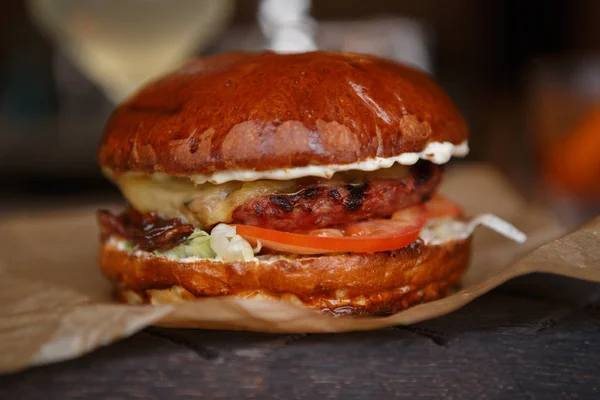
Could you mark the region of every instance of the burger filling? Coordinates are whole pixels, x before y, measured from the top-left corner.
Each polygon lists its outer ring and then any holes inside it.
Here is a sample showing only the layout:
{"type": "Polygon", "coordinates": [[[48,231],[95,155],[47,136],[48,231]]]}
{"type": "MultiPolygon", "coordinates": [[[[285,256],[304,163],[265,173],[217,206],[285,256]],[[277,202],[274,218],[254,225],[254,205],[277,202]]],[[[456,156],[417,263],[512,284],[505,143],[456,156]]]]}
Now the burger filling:
{"type": "Polygon", "coordinates": [[[399,210],[422,203],[432,197],[441,179],[441,167],[427,162],[423,162],[412,168],[408,176],[392,178],[379,178],[351,183],[341,182],[318,183],[310,184],[293,193],[274,193],[250,198],[234,210],[231,216],[231,222],[235,224],[248,225],[289,232],[302,231],[341,226],[371,219],[389,217],[399,210]]]}
{"type": "Polygon", "coordinates": [[[303,178],[286,181],[263,180],[252,182],[228,182],[218,185],[209,183],[195,185],[186,178],[179,178],[133,174],[110,175],[120,188],[130,205],[122,214],[115,215],[107,211],[100,211],[98,215],[103,241],[120,240],[120,246],[135,251],[143,251],[180,259],[192,257],[211,258],[227,261],[248,261],[254,259],[255,254],[311,254],[390,251],[410,245],[421,237],[436,237],[436,232],[451,232],[448,224],[432,224],[439,220],[460,220],[462,209],[435,193],[441,180],[442,168],[425,160],[409,167],[399,165],[371,172],[353,171],[337,173],[330,179],[318,178],[303,178]]]}

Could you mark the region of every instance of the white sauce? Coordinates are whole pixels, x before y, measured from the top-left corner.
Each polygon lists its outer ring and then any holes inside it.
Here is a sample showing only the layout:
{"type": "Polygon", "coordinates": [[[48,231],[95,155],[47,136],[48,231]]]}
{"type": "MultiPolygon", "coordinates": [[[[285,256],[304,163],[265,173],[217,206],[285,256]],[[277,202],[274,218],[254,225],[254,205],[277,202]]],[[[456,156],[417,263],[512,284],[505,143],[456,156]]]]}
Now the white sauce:
{"type": "Polygon", "coordinates": [[[358,162],[346,164],[312,165],[303,167],[283,168],[263,171],[245,170],[218,171],[208,175],[200,174],[190,176],[191,180],[197,185],[209,182],[215,184],[220,184],[230,181],[253,181],[261,179],[282,180],[290,180],[310,176],[320,177],[329,179],[337,172],[353,170],[372,171],[390,167],[395,163],[406,165],[413,165],[420,159],[428,160],[436,164],[443,164],[448,162],[451,157],[465,157],[469,151],[468,141],[456,145],[449,142],[430,142],[422,152],[412,152],[404,153],[398,156],[389,158],[377,157],[358,162]]]}
{"type": "Polygon", "coordinates": [[[110,236],[106,243],[107,246],[116,248],[117,250],[122,251],[131,252],[131,246],[127,240],[117,238],[114,236],[110,236]]]}

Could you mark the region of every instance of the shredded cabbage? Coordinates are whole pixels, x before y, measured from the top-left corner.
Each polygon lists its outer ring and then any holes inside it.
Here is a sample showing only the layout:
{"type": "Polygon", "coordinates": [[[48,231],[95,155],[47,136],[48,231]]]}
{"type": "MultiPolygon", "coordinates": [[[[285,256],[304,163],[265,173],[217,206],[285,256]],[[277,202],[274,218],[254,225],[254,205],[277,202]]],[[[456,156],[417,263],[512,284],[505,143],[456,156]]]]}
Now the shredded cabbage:
{"type": "Polygon", "coordinates": [[[171,258],[185,258],[189,257],[210,258],[215,258],[216,254],[210,245],[210,240],[211,238],[209,234],[203,231],[194,231],[183,244],[166,251],[154,251],[153,253],[157,255],[162,255],[171,258]]]}
{"type": "Polygon", "coordinates": [[[481,214],[467,221],[463,221],[450,218],[430,219],[421,231],[420,236],[426,244],[437,245],[450,240],[465,239],[472,235],[477,226],[482,225],[487,227],[506,237],[520,243],[527,241],[527,236],[511,224],[492,214],[481,214]]]}
{"type": "Polygon", "coordinates": [[[252,261],[254,258],[254,252],[252,246],[244,239],[240,236],[236,234],[236,228],[225,224],[218,224],[211,232],[210,245],[215,252],[217,260],[228,261],[252,261]]]}
{"type": "Polygon", "coordinates": [[[218,224],[209,235],[206,231],[197,230],[192,233],[184,243],[167,251],[153,251],[154,254],[176,259],[192,257],[215,259],[222,261],[250,261],[254,260],[254,254],[261,250],[259,244],[255,250],[244,238],[236,234],[235,227],[224,224],[218,224]]]}

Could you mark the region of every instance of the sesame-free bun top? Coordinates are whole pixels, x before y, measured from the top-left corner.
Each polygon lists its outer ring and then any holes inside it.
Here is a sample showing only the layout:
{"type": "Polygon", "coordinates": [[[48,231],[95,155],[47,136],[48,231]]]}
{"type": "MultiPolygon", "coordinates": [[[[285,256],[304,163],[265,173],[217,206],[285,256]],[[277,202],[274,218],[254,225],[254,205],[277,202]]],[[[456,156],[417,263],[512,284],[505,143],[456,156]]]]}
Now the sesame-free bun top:
{"type": "Polygon", "coordinates": [[[395,157],[407,152],[422,152],[430,142],[448,142],[459,144],[467,140],[467,126],[460,113],[446,93],[425,73],[389,60],[361,54],[322,52],[283,55],[270,52],[257,53],[231,53],[196,59],[174,72],[148,85],[116,109],[106,125],[98,156],[100,165],[114,171],[162,172],[175,175],[207,174],[220,171],[247,169],[259,171],[313,165],[349,164],[377,157],[395,157]]]}

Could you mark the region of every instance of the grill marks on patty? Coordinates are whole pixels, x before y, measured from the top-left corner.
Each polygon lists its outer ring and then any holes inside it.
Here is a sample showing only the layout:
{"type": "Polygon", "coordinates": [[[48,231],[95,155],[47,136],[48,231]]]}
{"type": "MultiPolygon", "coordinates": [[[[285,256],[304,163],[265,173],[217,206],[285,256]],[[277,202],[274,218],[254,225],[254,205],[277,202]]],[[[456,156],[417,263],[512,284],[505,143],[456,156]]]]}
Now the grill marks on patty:
{"type": "MultiPolygon", "coordinates": [[[[361,183],[333,182],[308,184],[295,193],[285,193],[267,194],[251,198],[233,211],[231,223],[250,225],[283,231],[301,231],[340,226],[367,219],[388,217],[396,211],[428,200],[435,192],[441,180],[442,168],[428,162],[418,162],[411,170],[411,174],[402,178],[380,177],[361,183]]],[[[134,248],[147,251],[171,249],[184,242],[194,230],[194,226],[183,222],[176,218],[168,219],[162,218],[156,213],[141,213],[130,207],[119,215],[115,215],[108,211],[102,210],[97,214],[103,242],[113,235],[131,241],[134,248]]]]}
{"type": "Polygon", "coordinates": [[[369,185],[368,182],[361,184],[351,184],[345,185],[345,189],[347,190],[349,194],[348,198],[342,201],[343,205],[350,211],[355,211],[359,209],[362,205],[364,199],[369,185]]]}
{"type": "Polygon", "coordinates": [[[313,198],[318,197],[322,195],[326,189],[322,186],[310,186],[294,194],[280,195],[273,195],[269,196],[269,200],[271,204],[277,206],[281,208],[287,212],[292,212],[296,204],[302,199],[309,200],[313,198]]]}
{"type": "Polygon", "coordinates": [[[418,162],[411,170],[411,176],[399,179],[376,179],[363,183],[351,184],[341,183],[337,186],[318,184],[310,185],[295,193],[289,194],[276,194],[258,197],[249,200],[234,211],[232,215],[233,223],[257,226],[284,231],[298,231],[344,225],[366,219],[387,217],[400,209],[420,203],[430,198],[441,181],[442,168],[428,162],[418,162]]]}

